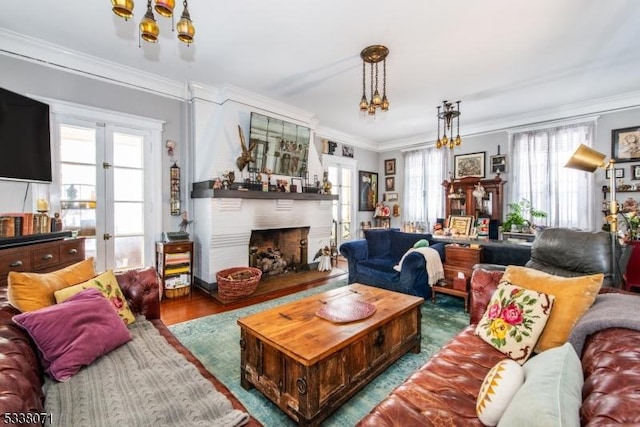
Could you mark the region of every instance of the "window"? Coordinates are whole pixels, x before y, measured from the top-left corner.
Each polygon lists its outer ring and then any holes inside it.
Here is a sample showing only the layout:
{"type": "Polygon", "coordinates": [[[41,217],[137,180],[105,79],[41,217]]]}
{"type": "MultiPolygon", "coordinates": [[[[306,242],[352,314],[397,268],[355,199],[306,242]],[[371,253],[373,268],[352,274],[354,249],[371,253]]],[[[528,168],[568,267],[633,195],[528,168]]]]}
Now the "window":
{"type": "Polygon", "coordinates": [[[546,212],[549,216],[544,219],[536,219],[536,224],[557,227],[577,228],[587,230],[594,230],[594,175],[563,167],[581,143],[593,147],[595,128],[595,121],[576,123],[542,129],[535,129],[517,132],[510,135],[510,151],[512,155],[512,166],[510,194],[507,200],[514,202],[524,199],[529,200],[534,208],[546,212]]]}
{"type": "Polygon", "coordinates": [[[406,152],[404,157],[405,175],[402,217],[404,224],[411,224],[419,227],[429,232],[438,218],[442,218],[444,214],[444,197],[442,184],[448,172],[449,156],[447,150],[439,150],[433,147],[428,149],[406,152]]]}
{"type": "Polygon", "coordinates": [[[81,112],[75,107],[54,104],[55,121],[54,158],[55,181],[51,189],[52,195],[59,200],[63,229],[74,231],[84,238],[87,257],[94,257],[97,271],[145,266],[153,262],[154,242],[160,236],[161,219],[153,206],[161,206],[161,189],[153,182],[158,182],[159,150],[155,150],[156,156],[152,156],[152,145],[159,145],[160,131],[157,121],[142,119],[106,112],[85,109],[81,112]],[[100,122],[106,119],[110,122],[100,122]]]}

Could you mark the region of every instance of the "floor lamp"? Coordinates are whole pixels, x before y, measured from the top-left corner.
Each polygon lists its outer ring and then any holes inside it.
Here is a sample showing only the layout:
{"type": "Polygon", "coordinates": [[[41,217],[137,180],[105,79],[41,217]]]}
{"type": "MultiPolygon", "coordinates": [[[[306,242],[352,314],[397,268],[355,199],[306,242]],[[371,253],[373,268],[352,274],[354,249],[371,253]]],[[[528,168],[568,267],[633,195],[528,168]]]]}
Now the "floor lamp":
{"type": "Polygon", "coordinates": [[[609,171],[609,215],[605,218],[609,226],[609,231],[611,236],[613,284],[616,288],[621,286],[620,276],[618,273],[619,270],[616,259],[617,232],[618,228],[617,224],[618,204],[616,198],[615,171],[615,160],[611,159],[605,163],[605,155],[583,144],[581,144],[564,167],[592,173],[601,168],[609,171]]]}

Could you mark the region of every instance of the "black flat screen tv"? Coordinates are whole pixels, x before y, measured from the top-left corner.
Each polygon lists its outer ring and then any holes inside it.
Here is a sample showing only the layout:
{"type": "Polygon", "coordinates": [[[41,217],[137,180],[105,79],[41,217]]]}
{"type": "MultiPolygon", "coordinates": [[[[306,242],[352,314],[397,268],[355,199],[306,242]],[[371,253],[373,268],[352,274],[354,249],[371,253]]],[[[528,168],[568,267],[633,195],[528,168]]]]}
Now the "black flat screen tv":
{"type": "Polygon", "coordinates": [[[0,88],[0,180],[9,180],[43,182],[51,182],[52,178],[49,105],[22,95],[0,88]]]}

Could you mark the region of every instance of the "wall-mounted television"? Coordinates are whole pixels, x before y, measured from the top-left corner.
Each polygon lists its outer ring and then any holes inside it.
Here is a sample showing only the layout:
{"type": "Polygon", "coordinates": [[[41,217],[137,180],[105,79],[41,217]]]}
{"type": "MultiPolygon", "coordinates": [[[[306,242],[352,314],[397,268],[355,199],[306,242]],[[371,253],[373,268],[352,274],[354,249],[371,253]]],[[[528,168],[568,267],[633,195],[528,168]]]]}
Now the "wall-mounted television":
{"type": "Polygon", "coordinates": [[[22,95],[0,88],[0,180],[9,180],[43,182],[51,182],[52,178],[49,105],[22,95]]]}

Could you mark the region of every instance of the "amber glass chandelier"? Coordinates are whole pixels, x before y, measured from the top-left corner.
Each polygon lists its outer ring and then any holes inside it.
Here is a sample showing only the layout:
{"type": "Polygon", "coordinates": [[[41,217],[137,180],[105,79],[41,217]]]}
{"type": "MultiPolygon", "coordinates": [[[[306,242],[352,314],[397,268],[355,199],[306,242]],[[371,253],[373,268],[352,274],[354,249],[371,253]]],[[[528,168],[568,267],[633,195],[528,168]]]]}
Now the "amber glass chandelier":
{"type": "MultiPolygon", "coordinates": [[[[153,9],[151,0],[147,0],[147,9],[145,14],[139,25],[139,33],[141,39],[151,43],[157,43],[160,31],[153,12],[155,10],[160,16],[172,18],[172,28],[173,26],[173,12],[175,5],[175,0],[155,0],[153,9]]],[[[193,42],[195,33],[195,28],[189,14],[187,1],[183,0],[183,4],[184,8],[180,19],[176,27],[178,34],[178,39],[188,45],[193,42]]],[[[113,12],[118,16],[127,20],[133,17],[134,0],[111,0],[113,12]]]]}
{"type": "Polygon", "coordinates": [[[456,107],[452,103],[445,100],[442,105],[437,107],[438,133],[438,138],[435,145],[438,149],[445,147],[452,149],[456,146],[460,145],[462,141],[459,130],[460,101],[456,101],[456,107]],[[452,124],[454,120],[457,122],[457,136],[453,138],[452,124]],[[443,132],[441,137],[440,133],[440,128],[441,120],[443,123],[443,132]],[[449,132],[449,136],[447,136],[447,131],[449,132]]]}
{"type": "Polygon", "coordinates": [[[362,97],[359,104],[360,111],[364,114],[375,116],[377,109],[387,112],[389,107],[389,102],[386,95],[386,58],[389,52],[387,47],[380,45],[372,45],[362,50],[360,55],[363,61],[362,68],[362,97]],[[367,99],[366,81],[367,73],[366,68],[369,63],[370,73],[370,99],[367,99]],[[378,90],[379,78],[379,63],[382,62],[382,96],[378,90]]]}

